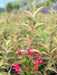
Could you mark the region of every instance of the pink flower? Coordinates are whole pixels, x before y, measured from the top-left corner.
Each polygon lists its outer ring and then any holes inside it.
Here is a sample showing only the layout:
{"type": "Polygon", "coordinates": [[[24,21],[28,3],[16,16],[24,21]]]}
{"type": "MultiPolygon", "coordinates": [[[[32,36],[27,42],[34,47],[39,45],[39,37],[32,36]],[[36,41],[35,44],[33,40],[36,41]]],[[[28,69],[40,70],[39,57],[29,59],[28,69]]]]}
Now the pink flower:
{"type": "Polygon", "coordinates": [[[20,66],[19,64],[15,64],[14,66],[13,64],[13,70],[14,68],[15,72],[19,73],[20,71],[19,72],[20,66]]]}
{"type": "Polygon", "coordinates": [[[20,56],[21,54],[21,50],[17,50],[17,52],[20,56]]]}
{"type": "Polygon", "coordinates": [[[38,70],[38,67],[36,66],[34,66],[34,70],[38,70]]]}
{"type": "Polygon", "coordinates": [[[39,55],[37,58],[37,61],[39,61],[39,55]]]}
{"type": "Polygon", "coordinates": [[[14,64],[16,65],[13,65],[14,70],[15,68],[19,69],[20,67],[20,65],[18,64],[14,64]]]}
{"type": "Polygon", "coordinates": [[[15,69],[15,72],[19,73],[22,72],[18,70],[20,69],[15,69]]]}
{"type": "Polygon", "coordinates": [[[44,62],[41,60],[40,59],[39,64],[42,64],[44,62]]]}
{"type": "Polygon", "coordinates": [[[37,61],[34,61],[34,65],[36,66],[37,65],[37,61]]]}
{"type": "Polygon", "coordinates": [[[38,52],[34,52],[34,56],[38,56],[40,54],[38,52]]]}
{"type": "Polygon", "coordinates": [[[30,57],[32,53],[29,49],[28,54],[30,57]]]}

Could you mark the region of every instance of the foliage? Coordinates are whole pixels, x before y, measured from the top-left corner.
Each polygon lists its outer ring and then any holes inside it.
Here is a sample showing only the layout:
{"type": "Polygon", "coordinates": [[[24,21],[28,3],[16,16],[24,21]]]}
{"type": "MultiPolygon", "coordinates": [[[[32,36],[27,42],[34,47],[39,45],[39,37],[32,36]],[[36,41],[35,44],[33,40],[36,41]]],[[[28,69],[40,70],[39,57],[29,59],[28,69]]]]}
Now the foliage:
{"type": "MultiPolygon", "coordinates": [[[[53,72],[57,73],[57,66],[56,68],[57,62],[56,64],[57,60],[57,16],[56,11],[53,15],[53,13],[50,9],[50,14],[47,14],[47,15],[39,13],[39,11],[44,7],[41,7],[36,10],[36,7],[33,5],[35,5],[35,1],[32,5],[30,2],[30,8],[31,12],[26,10],[25,11],[20,13],[18,12],[13,11],[10,13],[3,13],[0,18],[0,69],[1,75],[2,75],[2,72],[5,72],[6,69],[8,74],[12,73],[12,67],[16,61],[19,61],[18,54],[17,55],[17,50],[25,50],[26,53],[27,51],[27,50],[31,48],[35,48],[38,52],[39,54],[43,56],[42,61],[43,59],[43,64],[39,67],[38,74],[40,71],[40,75],[41,75],[42,72],[42,75],[52,75],[49,73],[53,72]]],[[[15,73],[14,70],[13,72],[15,73]]],[[[20,58],[22,58],[21,56],[20,58]]],[[[23,62],[22,60],[21,62],[23,62]]],[[[36,71],[35,72],[36,74],[36,71]]]]}
{"type": "Polygon", "coordinates": [[[9,11],[14,10],[12,9],[17,9],[21,8],[27,4],[29,0],[24,0],[26,1],[18,1],[10,2],[6,4],[6,10],[9,11]]]}
{"type": "Polygon", "coordinates": [[[17,6],[17,4],[13,5],[10,3],[9,2],[6,6],[6,10],[8,11],[12,11],[14,9],[19,9],[20,5],[19,7],[19,3],[17,6]]]}

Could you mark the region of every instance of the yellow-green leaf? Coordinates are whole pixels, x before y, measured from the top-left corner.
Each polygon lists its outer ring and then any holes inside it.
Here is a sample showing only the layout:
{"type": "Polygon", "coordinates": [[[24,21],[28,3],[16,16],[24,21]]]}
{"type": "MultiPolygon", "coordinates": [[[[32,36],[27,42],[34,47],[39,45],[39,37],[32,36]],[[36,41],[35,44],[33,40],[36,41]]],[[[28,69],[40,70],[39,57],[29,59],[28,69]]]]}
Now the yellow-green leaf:
{"type": "Polygon", "coordinates": [[[3,58],[0,62],[0,66],[2,66],[4,64],[4,60],[3,58]]]}

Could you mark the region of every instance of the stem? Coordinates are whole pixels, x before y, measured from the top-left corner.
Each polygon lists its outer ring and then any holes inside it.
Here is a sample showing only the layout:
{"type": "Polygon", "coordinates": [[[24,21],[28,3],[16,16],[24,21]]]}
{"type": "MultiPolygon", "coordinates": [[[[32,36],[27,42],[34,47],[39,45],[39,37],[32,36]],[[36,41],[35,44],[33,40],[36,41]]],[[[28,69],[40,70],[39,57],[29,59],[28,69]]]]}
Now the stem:
{"type": "Polygon", "coordinates": [[[30,39],[28,46],[32,46],[31,45],[33,39],[31,37],[31,41],[30,39]]]}
{"type": "MultiPolygon", "coordinates": [[[[33,37],[31,37],[31,38],[28,45],[30,47],[32,43],[33,37]]],[[[32,35],[34,31],[32,27],[32,35]]]]}
{"type": "Polygon", "coordinates": [[[57,72],[55,64],[53,64],[54,68],[56,70],[56,74],[57,72]]]}
{"type": "Polygon", "coordinates": [[[49,75],[47,73],[46,71],[46,75],[49,75]]]}
{"type": "Polygon", "coordinates": [[[34,62],[31,56],[29,58],[31,59],[33,63],[34,63],[34,62]]]}
{"type": "Polygon", "coordinates": [[[11,69],[11,67],[9,71],[8,70],[8,75],[12,75],[10,73],[11,69]]]}

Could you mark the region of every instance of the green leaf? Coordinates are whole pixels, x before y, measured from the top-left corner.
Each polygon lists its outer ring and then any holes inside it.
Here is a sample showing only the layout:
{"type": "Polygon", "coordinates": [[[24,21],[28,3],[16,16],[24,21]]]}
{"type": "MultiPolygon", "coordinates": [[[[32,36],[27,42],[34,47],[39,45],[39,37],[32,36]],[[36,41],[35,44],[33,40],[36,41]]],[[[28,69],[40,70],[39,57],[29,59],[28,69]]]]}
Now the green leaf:
{"type": "Polygon", "coordinates": [[[53,63],[51,62],[49,62],[47,66],[48,67],[50,68],[51,67],[53,63]]]}
{"type": "Polygon", "coordinates": [[[29,75],[31,74],[27,71],[25,71],[27,75],[29,75]]]}
{"type": "Polygon", "coordinates": [[[27,25],[29,24],[22,23],[21,25],[25,26],[31,29],[31,26],[27,25]]]}
{"type": "Polygon", "coordinates": [[[50,68],[48,69],[55,72],[57,71],[52,67],[50,68]]]}
{"type": "Polygon", "coordinates": [[[4,60],[3,58],[0,62],[0,66],[2,66],[4,64],[4,60]]]}
{"type": "Polygon", "coordinates": [[[57,48],[55,48],[50,52],[53,53],[57,48]]]}
{"type": "Polygon", "coordinates": [[[42,72],[45,74],[43,75],[46,75],[46,72],[42,72]]]}
{"type": "Polygon", "coordinates": [[[31,2],[30,0],[30,7],[32,11],[33,14],[35,12],[36,4],[36,0],[33,1],[35,2],[31,2]]]}
{"type": "Polygon", "coordinates": [[[38,71],[35,71],[34,74],[37,75],[42,75],[42,73],[38,71]]]}
{"type": "Polygon", "coordinates": [[[0,75],[8,75],[8,74],[4,72],[0,72],[0,75]]]}
{"type": "Polygon", "coordinates": [[[47,41],[50,40],[50,37],[48,37],[45,39],[45,43],[49,42],[47,41]]]}
{"type": "Polygon", "coordinates": [[[56,54],[53,58],[53,59],[57,59],[57,55],[56,54]]]}
{"type": "Polygon", "coordinates": [[[42,54],[48,55],[48,53],[44,51],[42,51],[42,54]]]}
{"type": "Polygon", "coordinates": [[[34,29],[35,29],[40,26],[44,24],[45,23],[38,23],[40,24],[36,24],[34,27],[34,29]]]}
{"type": "Polygon", "coordinates": [[[27,60],[25,59],[23,59],[19,61],[16,61],[16,63],[22,64],[23,63],[27,60]]]}
{"type": "Polygon", "coordinates": [[[33,17],[35,17],[40,10],[44,8],[42,7],[41,7],[37,9],[34,14],[33,17]]]}

